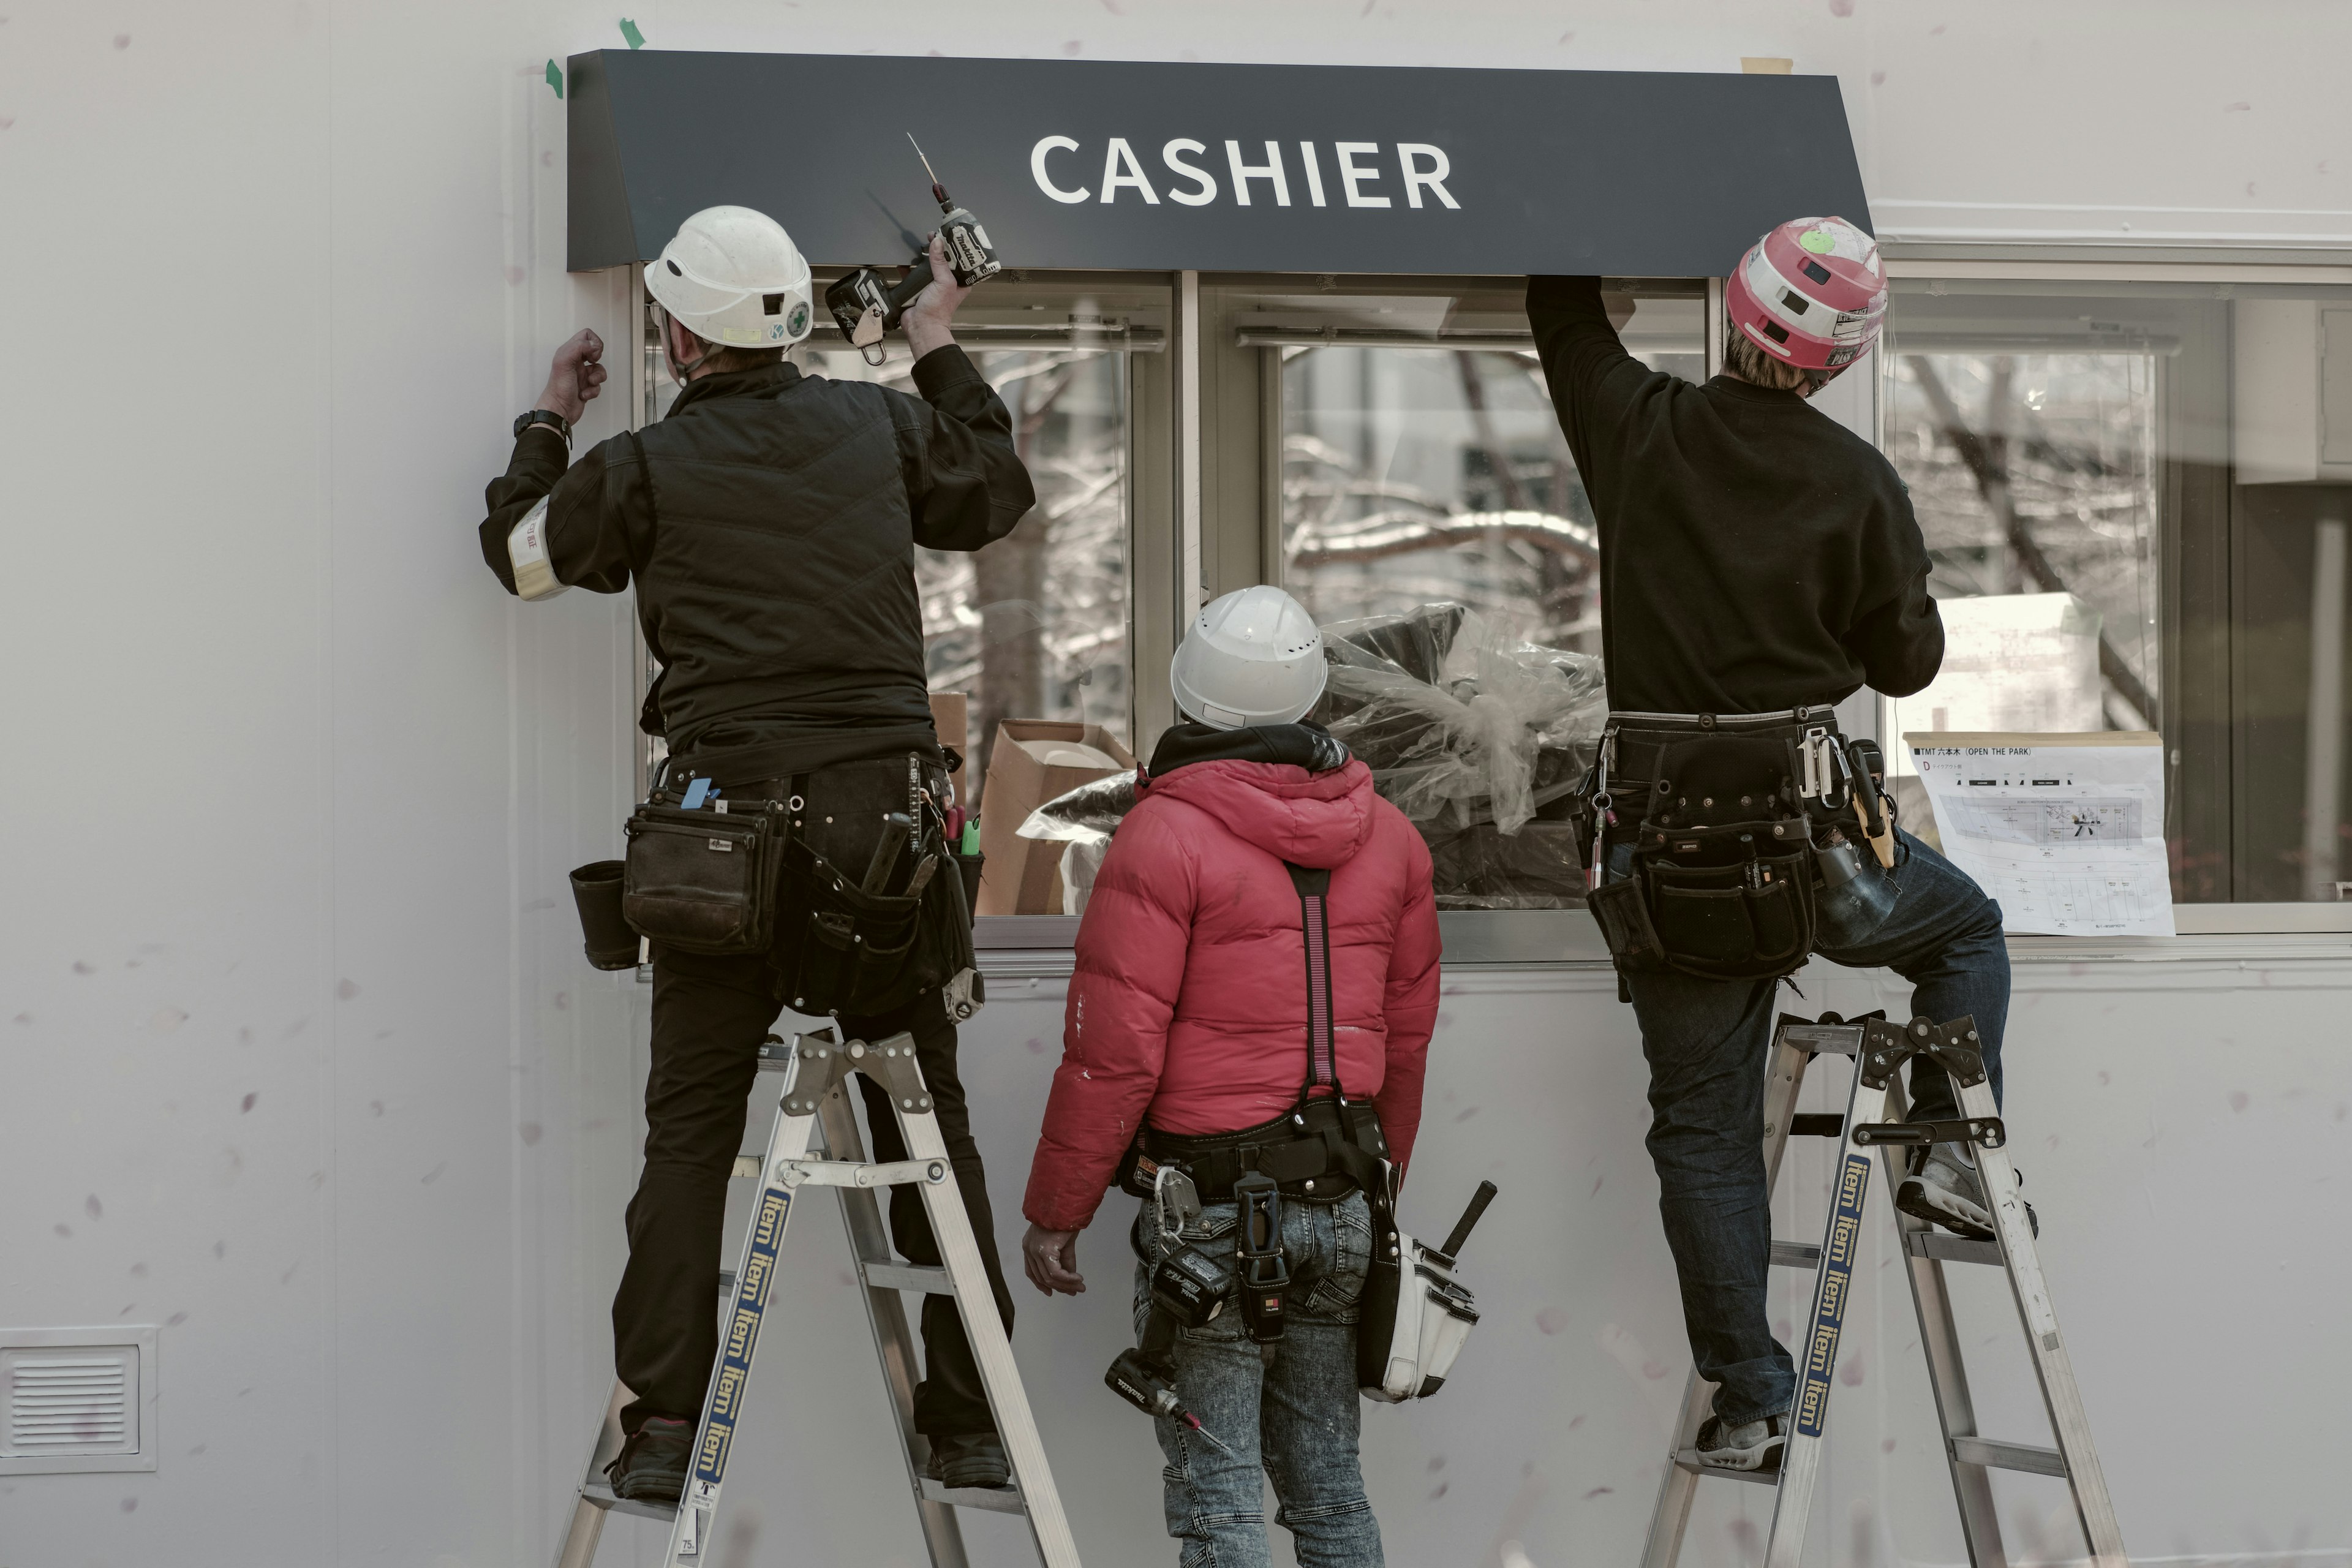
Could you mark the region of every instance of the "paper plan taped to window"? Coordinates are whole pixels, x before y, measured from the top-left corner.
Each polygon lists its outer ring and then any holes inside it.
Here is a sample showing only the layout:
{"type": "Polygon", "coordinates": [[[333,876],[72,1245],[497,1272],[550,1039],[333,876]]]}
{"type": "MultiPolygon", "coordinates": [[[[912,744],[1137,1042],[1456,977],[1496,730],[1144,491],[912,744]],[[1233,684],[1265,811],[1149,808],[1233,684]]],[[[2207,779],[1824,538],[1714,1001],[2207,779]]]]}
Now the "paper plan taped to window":
{"type": "Polygon", "coordinates": [[[2000,903],[2009,932],[2077,935],[2173,935],[2175,931],[2164,830],[2164,748],[2153,732],[2050,733],[1907,732],[1905,738],[1932,805],[1946,855],[2000,903]]]}

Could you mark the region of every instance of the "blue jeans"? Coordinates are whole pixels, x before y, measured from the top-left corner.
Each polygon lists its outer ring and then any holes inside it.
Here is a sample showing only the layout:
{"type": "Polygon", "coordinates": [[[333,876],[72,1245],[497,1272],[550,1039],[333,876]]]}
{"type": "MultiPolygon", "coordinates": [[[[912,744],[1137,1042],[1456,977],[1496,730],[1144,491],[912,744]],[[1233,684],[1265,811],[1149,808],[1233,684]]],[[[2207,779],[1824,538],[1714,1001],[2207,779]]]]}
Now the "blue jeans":
{"type": "MultiPolygon", "coordinates": [[[[1714,1412],[1729,1426],[1788,1410],[1794,1384],[1791,1357],[1770,1333],[1765,1307],[1771,1226],[1762,1152],[1761,1095],[1776,1012],[1777,982],[1724,982],[1664,972],[1627,976],[1651,1073],[1653,1122],[1646,1142],[1660,1180],[1663,1226],[1675,1262],[1688,1335],[1700,1375],[1719,1384],[1714,1412]]],[[[1859,946],[1822,951],[1822,956],[1847,967],[1887,967],[1914,984],[1911,1014],[1942,1021],[1973,1016],[1996,1099],[2001,1090],[2000,1055],[2010,994],[2010,968],[1999,907],[1965,874],[1913,836],[1897,829],[1897,902],[1881,928],[1859,946]]],[[[1913,1120],[1948,1119],[1959,1115],[1948,1077],[1923,1058],[1915,1058],[1910,1085],[1913,1120]]]]}
{"type": "MultiPolygon", "coordinates": [[[[1384,1562],[1379,1529],[1365,1493],[1359,1461],[1360,1401],[1355,1369],[1356,1322],[1371,1251],[1367,1200],[1358,1193],[1334,1204],[1284,1200],[1282,1235],[1292,1277],[1285,1334],[1269,1363],[1248,1335],[1234,1300],[1204,1328],[1180,1331],[1172,1353],[1177,1392],[1205,1429],[1234,1452],[1226,1455],[1173,1419],[1158,1419],[1168,1533],[1181,1543],[1180,1568],[1265,1568],[1269,1562],[1260,1471],[1271,1479],[1279,1506],[1276,1520],[1290,1531],[1300,1568],[1380,1568],[1384,1562]]],[[[1235,1205],[1209,1205],[1181,1237],[1230,1254],[1234,1245],[1235,1205]]],[[[1133,1233],[1138,1252],[1157,1258],[1157,1226],[1147,1203],[1133,1233]]],[[[1138,1265],[1134,1314],[1139,1341],[1148,1308],[1148,1265],[1138,1265]]]]}

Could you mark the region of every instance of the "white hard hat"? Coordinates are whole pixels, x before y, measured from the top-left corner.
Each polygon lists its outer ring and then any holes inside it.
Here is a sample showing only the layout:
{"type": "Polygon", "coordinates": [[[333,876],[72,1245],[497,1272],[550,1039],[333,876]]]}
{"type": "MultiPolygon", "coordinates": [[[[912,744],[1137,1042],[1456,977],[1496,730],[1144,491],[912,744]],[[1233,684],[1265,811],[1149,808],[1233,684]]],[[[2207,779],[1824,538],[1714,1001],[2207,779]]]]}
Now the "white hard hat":
{"type": "Polygon", "coordinates": [[[714,345],[761,348],[789,346],[807,337],[814,322],[811,268],[782,226],[764,214],[742,206],[722,205],[704,209],[689,216],[644,275],[647,291],[673,318],[714,345]]]}
{"type": "Polygon", "coordinates": [[[1327,678],[1321,634],[1307,610],[1277,586],[1257,585],[1225,595],[1204,606],[1173,657],[1170,674],[1177,705],[1190,716],[1218,730],[1295,722],[1309,711],[1323,691],[1327,678]]]}

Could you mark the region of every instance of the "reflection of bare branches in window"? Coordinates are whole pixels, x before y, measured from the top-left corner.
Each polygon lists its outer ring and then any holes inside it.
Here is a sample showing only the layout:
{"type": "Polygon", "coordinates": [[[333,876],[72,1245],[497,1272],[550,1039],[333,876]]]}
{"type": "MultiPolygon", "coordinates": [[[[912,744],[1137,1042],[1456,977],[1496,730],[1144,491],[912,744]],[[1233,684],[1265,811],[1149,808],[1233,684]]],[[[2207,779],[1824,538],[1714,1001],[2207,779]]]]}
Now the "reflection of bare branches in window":
{"type": "Polygon", "coordinates": [[[1520,625],[1538,640],[1569,645],[1597,628],[1596,538],[1547,397],[1514,355],[1500,355],[1510,373],[1499,383],[1489,383],[1484,362],[1497,355],[1455,350],[1442,365],[1414,351],[1347,351],[1362,355],[1360,377],[1314,376],[1301,355],[1285,364],[1295,416],[1286,424],[1283,450],[1283,514],[1286,579],[1321,618],[1401,609],[1425,599],[1460,599],[1520,625]],[[1416,416],[1402,426],[1402,447],[1373,440],[1374,426],[1390,408],[1416,416]],[[1371,404],[1374,355],[1393,353],[1379,395],[1401,402],[1371,404]],[[1401,466],[1420,484],[1393,477],[1401,466]],[[1518,445],[1503,435],[1507,417],[1518,445]]]}
{"type": "MultiPolygon", "coordinates": [[[[1982,432],[1971,427],[1928,355],[1909,353],[1902,362],[1930,407],[1933,432],[1953,449],[1999,534],[2004,592],[2021,591],[2029,581],[2039,592],[2069,593],[2068,577],[2032,529],[2028,518],[2087,520],[2105,501],[2077,493],[2027,503],[2016,494],[2021,477],[2012,466],[2012,420],[2031,420],[2032,413],[2014,397],[2016,365],[2011,355],[1992,356],[1987,369],[1987,413],[1982,432]]],[[[2113,694],[2138,723],[2153,723],[2158,715],[2148,683],[2122,655],[2109,631],[2103,627],[2099,647],[2099,668],[2113,694]]],[[[2103,458],[2095,469],[2090,463],[2049,464],[2062,473],[2105,478],[2103,458]]],[[[2035,432],[2018,456],[2059,449],[2045,433],[2035,432]]],[[[2134,489],[2115,510],[2145,511],[2145,493],[2134,489]]],[[[2108,595],[2084,595],[2104,610],[2108,595]]],[[[2137,529],[2124,537],[2138,542],[2145,535],[2137,529]]],[[[1939,569],[1950,571],[1958,563],[1939,560],[1939,569]]],[[[1933,497],[1918,497],[1923,511],[1933,497]]]]}
{"type": "MultiPolygon", "coordinates": [[[[971,694],[971,731],[976,755],[962,787],[978,793],[996,720],[1002,717],[1084,718],[1125,734],[1128,702],[1127,654],[1126,358],[1102,350],[1007,351],[975,353],[974,359],[1013,414],[1016,442],[1037,490],[1038,503],[1009,536],[975,553],[918,551],[915,563],[931,688],[971,694]]],[[[813,370],[871,377],[851,354],[818,353],[813,370]]],[[[897,360],[877,378],[911,392],[906,362],[897,360]]]]}

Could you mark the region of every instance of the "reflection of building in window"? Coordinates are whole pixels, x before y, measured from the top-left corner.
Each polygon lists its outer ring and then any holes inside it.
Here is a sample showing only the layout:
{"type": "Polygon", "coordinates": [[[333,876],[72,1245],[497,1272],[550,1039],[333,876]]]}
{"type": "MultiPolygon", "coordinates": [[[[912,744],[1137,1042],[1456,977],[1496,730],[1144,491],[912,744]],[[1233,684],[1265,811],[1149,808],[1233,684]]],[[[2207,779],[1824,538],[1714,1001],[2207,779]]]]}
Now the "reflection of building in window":
{"type": "MultiPolygon", "coordinates": [[[[2099,681],[2089,728],[2153,729],[2158,692],[2154,360],[2148,353],[2032,354],[1905,353],[1898,359],[1888,432],[1888,450],[1906,484],[1937,570],[1931,586],[1939,598],[2019,595],[2070,595],[2090,612],[2073,618],[2095,636],[2099,681]]],[[[1980,680],[2008,681],[2017,691],[1985,696],[2001,708],[2081,719],[2074,695],[2050,684],[2073,679],[2058,660],[2030,659],[1982,671],[1980,680]]],[[[2026,726],[1957,721],[1918,728],[2021,728],[2026,726]]],[[[1933,707],[1925,695],[1906,708],[1933,707]]]]}
{"type": "Polygon", "coordinates": [[[1286,584],[1322,622],[1401,612],[1427,601],[1459,600],[1546,645],[1599,651],[1597,537],[1589,506],[1531,353],[1337,346],[1286,350],[1283,381],[1282,534],[1286,584]]]}
{"type": "MultiPolygon", "coordinates": [[[[1129,431],[1127,356],[1113,351],[985,350],[972,355],[1013,416],[1015,442],[1034,482],[1039,504],[1009,536],[973,554],[917,551],[916,575],[922,600],[929,676],[932,689],[969,692],[971,733],[976,751],[964,787],[976,797],[984,778],[985,751],[1003,718],[1076,719],[1099,723],[1125,739],[1129,717],[1127,454],[1129,431]]],[[[847,379],[876,379],[911,392],[908,362],[897,354],[879,370],[869,369],[855,353],[818,351],[795,355],[811,372],[847,379]]]]}

